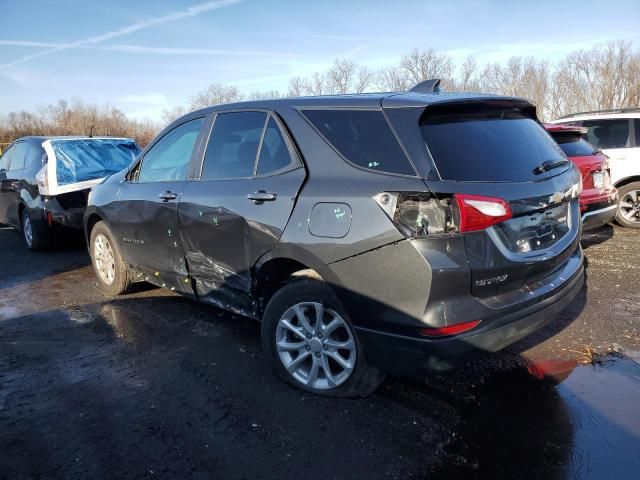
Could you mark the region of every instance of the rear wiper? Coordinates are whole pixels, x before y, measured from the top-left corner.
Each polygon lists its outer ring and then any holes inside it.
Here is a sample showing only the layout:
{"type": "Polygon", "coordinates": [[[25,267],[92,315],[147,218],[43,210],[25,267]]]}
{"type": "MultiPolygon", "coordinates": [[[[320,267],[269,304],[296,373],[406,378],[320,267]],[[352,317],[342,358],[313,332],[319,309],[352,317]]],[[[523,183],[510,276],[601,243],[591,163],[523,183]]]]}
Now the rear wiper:
{"type": "Polygon", "coordinates": [[[560,167],[568,163],[570,163],[569,160],[561,160],[555,161],[549,160],[544,162],[540,165],[533,169],[533,173],[537,175],[558,167],[560,167]]]}

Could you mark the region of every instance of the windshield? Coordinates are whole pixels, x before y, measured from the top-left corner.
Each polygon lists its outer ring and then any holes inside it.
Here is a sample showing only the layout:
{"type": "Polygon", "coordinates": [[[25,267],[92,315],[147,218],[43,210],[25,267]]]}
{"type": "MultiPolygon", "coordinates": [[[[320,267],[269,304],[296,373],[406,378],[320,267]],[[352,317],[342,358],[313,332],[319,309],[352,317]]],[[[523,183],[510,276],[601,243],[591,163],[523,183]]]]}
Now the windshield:
{"type": "Polygon", "coordinates": [[[51,140],[51,144],[56,158],[56,173],[58,185],[64,185],[107,177],[128,167],[141,151],[139,147],[132,139],[103,139],[90,138],[86,139],[51,140]]]}
{"type": "Polygon", "coordinates": [[[566,168],[551,169],[542,174],[535,174],[534,170],[545,162],[553,163],[566,160],[566,156],[538,122],[516,110],[500,108],[483,109],[478,111],[471,109],[439,113],[428,116],[421,121],[421,131],[442,179],[457,181],[499,181],[512,182],[537,180],[562,173],[566,168]]]}

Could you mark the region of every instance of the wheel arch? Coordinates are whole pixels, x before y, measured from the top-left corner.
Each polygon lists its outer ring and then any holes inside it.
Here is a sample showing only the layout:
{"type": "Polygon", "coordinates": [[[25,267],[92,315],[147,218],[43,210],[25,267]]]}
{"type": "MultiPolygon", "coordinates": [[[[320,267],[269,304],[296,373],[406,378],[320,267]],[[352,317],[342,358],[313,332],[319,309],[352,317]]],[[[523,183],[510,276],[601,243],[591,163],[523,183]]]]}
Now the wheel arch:
{"type": "Polygon", "coordinates": [[[625,178],[620,180],[614,185],[616,188],[620,188],[625,186],[631,183],[638,182],[640,182],[640,175],[637,175],[628,177],[625,178]]]}
{"type": "Polygon", "coordinates": [[[92,230],[97,223],[101,221],[105,221],[105,217],[95,210],[91,212],[87,212],[85,216],[85,237],[88,246],[90,242],[91,234],[92,230]]]}
{"type": "Polygon", "coordinates": [[[302,248],[291,245],[284,247],[278,247],[263,255],[256,263],[253,269],[252,294],[258,301],[259,317],[270,299],[284,284],[292,280],[292,278],[302,276],[325,280],[319,272],[323,265],[319,260],[302,248]]]}

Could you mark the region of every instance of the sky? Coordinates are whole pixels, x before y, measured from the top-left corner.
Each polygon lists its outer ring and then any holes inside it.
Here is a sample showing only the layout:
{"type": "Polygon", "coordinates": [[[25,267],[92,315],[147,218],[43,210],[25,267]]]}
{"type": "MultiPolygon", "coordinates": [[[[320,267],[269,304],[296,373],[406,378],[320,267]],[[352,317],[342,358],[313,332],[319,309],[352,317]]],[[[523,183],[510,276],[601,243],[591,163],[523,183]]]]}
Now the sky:
{"type": "Polygon", "coordinates": [[[556,62],[570,52],[613,40],[628,40],[640,48],[640,0],[473,1],[461,0],[334,1],[244,0],[55,0],[0,0],[0,115],[17,110],[30,110],[64,99],[81,99],[88,103],[115,106],[134,118],[161,121],[162,110],[186,103],[191,96],[212,83],[235,84],[243,93],[276,89],[286,91],[289,78],[326,70],[336,58],[346,58],[375,69],[398,62],[401,56],[415,48],[429,48],[448,53],[460,63],[469,55],[475,55],[479,63],[503,61],[514,55],[533,56],[556,62]]]}

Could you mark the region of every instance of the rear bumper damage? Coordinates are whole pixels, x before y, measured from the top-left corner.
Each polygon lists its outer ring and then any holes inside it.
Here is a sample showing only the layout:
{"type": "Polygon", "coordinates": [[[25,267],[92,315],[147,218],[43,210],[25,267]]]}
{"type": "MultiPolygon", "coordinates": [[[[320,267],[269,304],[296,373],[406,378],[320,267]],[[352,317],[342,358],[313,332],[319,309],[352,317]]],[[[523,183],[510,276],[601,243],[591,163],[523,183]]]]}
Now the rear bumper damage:
{"type": "Polygon", "coordinates": [[[355,278],[354,285],[360,285],[360,267],[365,265],[366,287],[357,292],[343,286],[336,289],[355,326],[368,363],[389,373],[397,375],[416,375],[425,371],[441,371],[450,369],[479,354],[497,351],[519,340],[557,318],[557,314],[570,304],[584,284],[583,255],[577,240],[573,252],[561,266],[548,276],[514,290],[482,299],[470,295],[471,276],[463,254],[463,248],[454,237],[446,241],[448,255],[443,255],[440,251],[421,247],[419,252],[409,241],[383,247],[381,251],[363,255],[332,265],[331,274],[337,274],[342,285],[355,278]],[[467,321],[481,320],[477,327],[463,334],[441,338],[425,337],[418,333],[418,328],[438,326],[434,323],[443,320],[449,325],[467,321]]]}
{"type": "Polygon", "coordinates": [[[584,275],[581,269],[576,275],[549,297],[538,303],[506,315],[499,321],[492,324],[493,328],[481,332],[442,339],[423,339],[408,337],[362,328],[358,330],[358,335],[363,345],[369,363],[389,373],[402,376],[415,375],[427,371],[445,371],[462,364],[474,357],[485,353],[498,351],[529,335],[554,320],[560,312],[572,302],[583,286],[584,275]]]}

